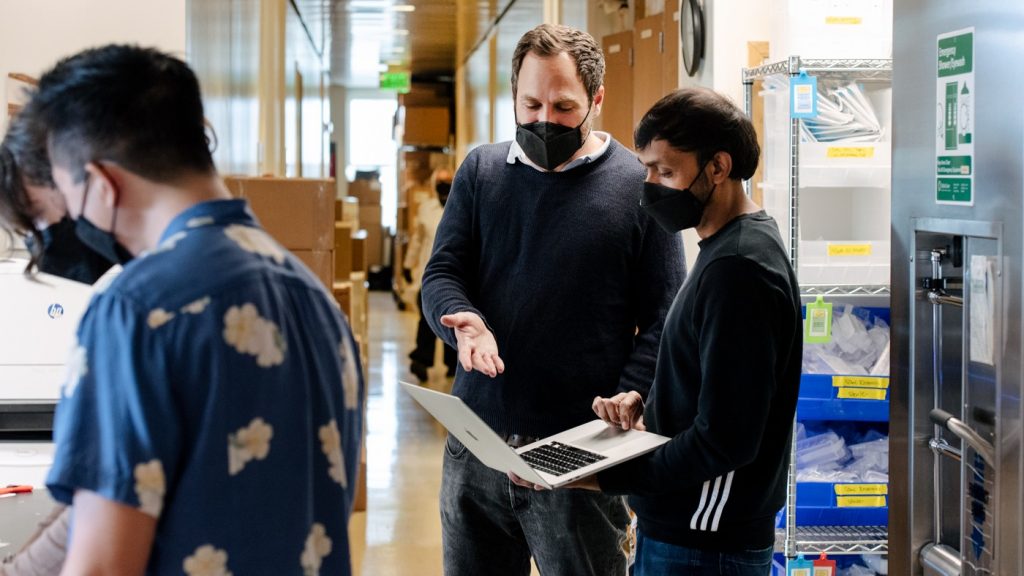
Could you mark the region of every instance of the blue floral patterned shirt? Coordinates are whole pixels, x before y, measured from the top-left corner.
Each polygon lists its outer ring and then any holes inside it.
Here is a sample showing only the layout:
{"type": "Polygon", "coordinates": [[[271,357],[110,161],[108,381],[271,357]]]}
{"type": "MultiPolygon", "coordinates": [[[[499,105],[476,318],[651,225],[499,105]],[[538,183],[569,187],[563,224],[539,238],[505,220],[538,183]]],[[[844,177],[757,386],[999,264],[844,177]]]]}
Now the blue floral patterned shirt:
{"type": "Polygon", "coordinates": [[[55,499],[69,504],[76,490],[88,490],[159,519],[148,573],[217,576],[262,574],[347,575],[350,571],[347,525],[360,446],[363,385],[357,349],[348,326],[331,295],[303,265],[262,230],[242,199],[199,203],[174,218],[155,249],[129,263],[111,283],[97,293],[83,317],[55,422],[56,458],[47,483],[55,499]]]}

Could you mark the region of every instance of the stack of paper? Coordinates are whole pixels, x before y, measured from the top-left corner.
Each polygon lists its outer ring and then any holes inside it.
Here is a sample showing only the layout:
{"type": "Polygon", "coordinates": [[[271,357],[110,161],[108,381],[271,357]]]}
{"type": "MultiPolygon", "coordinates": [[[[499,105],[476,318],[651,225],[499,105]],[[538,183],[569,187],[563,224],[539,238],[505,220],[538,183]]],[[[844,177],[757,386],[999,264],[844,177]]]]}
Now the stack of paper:
{"type": "Polygon", "coordinates": [[[805,119],[801,124],[801,140],[813,142],[874,142],[882,139],[884,131],[869,100],[864,94],[861,85],[854,83],[829,89],[820,85],[817,99],[818,115],[812,119],[805,119]]]}

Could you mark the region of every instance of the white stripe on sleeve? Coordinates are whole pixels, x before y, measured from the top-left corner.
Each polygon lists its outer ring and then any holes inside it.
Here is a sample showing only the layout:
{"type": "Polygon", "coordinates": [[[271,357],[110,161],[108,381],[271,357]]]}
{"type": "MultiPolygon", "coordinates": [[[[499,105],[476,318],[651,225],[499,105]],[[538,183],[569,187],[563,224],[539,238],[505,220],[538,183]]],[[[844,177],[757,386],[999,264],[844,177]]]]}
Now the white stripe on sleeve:
{"type": "Polygon", "coordinates": [[[709,505],[706,509],[701,520],[700,527],[700,531],[707,531],[708,526],[708,522],[710,519],[712,510],[714,507],[720,491],[722,482],[722,477],[720,476],[715,479],[715,481],[709,503],[709,505]]]}
{"type": "Polygon", "coordinates": [[[726,503],[729,497],[732,483],[735,471],[728,472],[722,497],[717,506],[714,516],[711,528],[711,532],[716,532],[718,529],[720,518],[723,512],[726,503]]]}
{"type": "Polygon", "coordinates": [[[710,481],[706,481],[703,483],[703,487],[699,505],[696,511],[693,515],[690,522],[690,530],[697,530],[697,522],[707,502],[707,498],[709,490],[710,481]]]}

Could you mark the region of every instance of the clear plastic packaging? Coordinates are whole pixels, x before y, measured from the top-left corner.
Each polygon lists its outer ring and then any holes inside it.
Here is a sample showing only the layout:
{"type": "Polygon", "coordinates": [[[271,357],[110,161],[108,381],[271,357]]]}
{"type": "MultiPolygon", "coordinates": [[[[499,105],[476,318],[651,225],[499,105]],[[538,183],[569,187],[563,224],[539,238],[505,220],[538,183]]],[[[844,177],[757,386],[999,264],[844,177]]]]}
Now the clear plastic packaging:
{"type": "Polygon", "coordinates": [[[830,464],[832,468],[837,468],[839,464],[848,458],[849,454],[843,439],[833,431],[809,437],[797,442],[796,448],[797,452],[797,466],[815,466],[828,469],[830,464]]]}

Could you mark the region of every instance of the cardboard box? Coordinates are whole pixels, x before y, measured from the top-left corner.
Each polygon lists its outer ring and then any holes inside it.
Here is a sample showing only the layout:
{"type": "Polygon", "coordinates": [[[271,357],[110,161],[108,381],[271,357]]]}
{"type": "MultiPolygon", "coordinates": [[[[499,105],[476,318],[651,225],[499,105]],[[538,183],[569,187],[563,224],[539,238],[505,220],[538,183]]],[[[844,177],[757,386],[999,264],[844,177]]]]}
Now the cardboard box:
{"type": "Polygon", "coordinates": [[[333,250],[322,251],[318,250],[293,250],[292,253],[302,261],[321,281],[328,290],[332,290],[334,282],[334,255],[333,250]]]}
{"type": "Polygon", "coordinates": [[[252,210],[265,230],[288,250],[333,251],[335,186],[332,179],[264,178],[251,178],[229,177],[223,180],[233,195],[247,200],[252,210]]]}
{"type": "Polygon", "coordinates": [[[353,498],[353,511],[357,512],[366,511],[367,507],[367,476],[366,451],[365,438],[361,451],[362,455],[357,474],[356,488],[353,498]]]}
{"type": "Polygon", "coordinates": [[[382,227],[379,223],[375,226],[370,226],[364,227],[367,233],[365,249],[366,251],[366,263],[367,269],[377,266],[383,265],[383,236],[382,227]]]}
{"type": "Polygon", "coordinates": [[[348,196],[338,201],[340,204],[340,216],[338,216],[338,204],[336,204],[336,221],[351,222],[349,223],[358,224],[359,216],[359,199],[353,196],[348,196]]]}
{"type": "Polygon", "coordinates": [[[352,285],[351,281],[336,281],[333,285],[333,294],[341,309],[349,321],[351,327],[352,322],[352,285]]]}
{"type": "Polygon", "coordinates": [[[352,236],[352,270],[353,274],[360,273],[366,273],[368,269],[367,262],[367,234],[366,230],[356,230],[352,236]]]}
{"type": "Polygon", "coordinates": [[[359,205],[379,205],[381,202],[381,184],[379,180],[375,179],[356,179],[348,184],[348,195],[358,198],[359,205]]]}
{"type": "Polygon", "coordinates": [[[449,109],[445,107],[423,106],[425,107],[404,107],[404,128],[402,141],[404,145],[433,146],[441,147],[449,145],[449,109]]]}
{"type": "Polygon", "coordinates": [[[382,207],[379,205],[371,205],[361,204],[359,211],[359,221],[360,227],[365,229],[376,228],[380,228],[382,221],[382,207]]]}
{"type": "Polygon", "coordinates": [[[417,82],[412,85],[409,92],[398,95],[399,105],[404,106],[449,106],[452,100],[452,88],[450,83],[432,84],[417,82]]]}
{"type": "Polygon", "coordinates": [[[335,277],[335,281],[345,281],[349,280],[352,270],[352,237],[355,227],[352,223],[346,222],[335,222],[335,229],[334,270],[335,277]]]}

